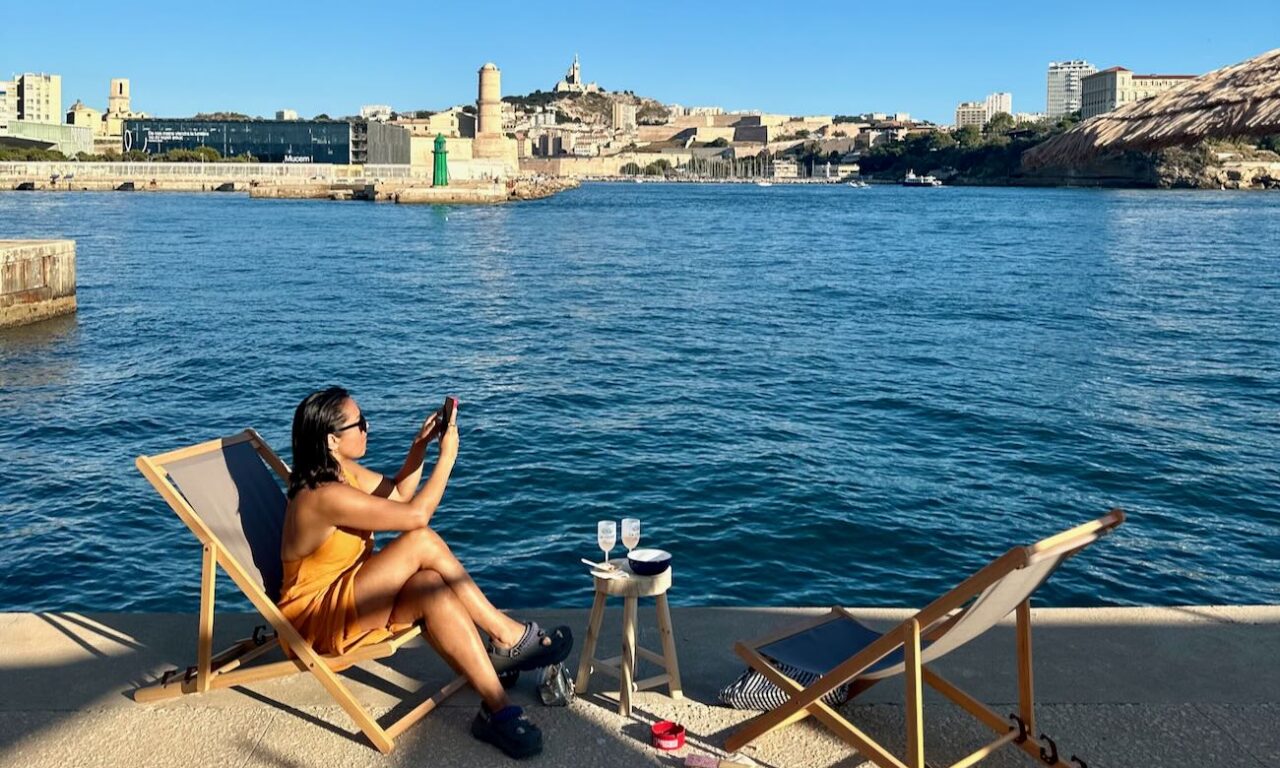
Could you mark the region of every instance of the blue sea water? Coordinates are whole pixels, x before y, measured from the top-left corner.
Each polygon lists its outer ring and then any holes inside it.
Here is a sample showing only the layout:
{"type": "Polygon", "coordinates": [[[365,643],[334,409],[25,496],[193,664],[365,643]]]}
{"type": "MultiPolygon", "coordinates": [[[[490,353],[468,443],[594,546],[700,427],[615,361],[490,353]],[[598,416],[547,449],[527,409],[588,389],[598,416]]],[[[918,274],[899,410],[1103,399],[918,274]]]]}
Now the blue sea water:
{"type": "MultiPolygon", "coordinates": [[[[352,390],[370,420],[368,465],[394,472],[420,420],[449,392],[462,396],[460,460],[434,523],[500,607],[587,606],[591,587],[578,557],[596,557],[595,521],[635,515],[643,521],[642,543],[674,552],[676,604],[917,605],[949,587],[996,554],[1121,505],[1130,519],[1117,533],[1066,565],[1037,595],[1043,605],[1280,603],[1280,195],[1197,192],[597,184],[535,202],[473,209],[251,199],[227,194],[0,194],[0,237],[67,237],[78,241],[78,315],[0,333],[0,610],[194,611],[201,550],[133,466],[133,458],[254,427],[287,459],[292,408],[308,391],[338,382],[352,390]]],[[[219,607],[248,607],[224,579],[219,607]]]]}

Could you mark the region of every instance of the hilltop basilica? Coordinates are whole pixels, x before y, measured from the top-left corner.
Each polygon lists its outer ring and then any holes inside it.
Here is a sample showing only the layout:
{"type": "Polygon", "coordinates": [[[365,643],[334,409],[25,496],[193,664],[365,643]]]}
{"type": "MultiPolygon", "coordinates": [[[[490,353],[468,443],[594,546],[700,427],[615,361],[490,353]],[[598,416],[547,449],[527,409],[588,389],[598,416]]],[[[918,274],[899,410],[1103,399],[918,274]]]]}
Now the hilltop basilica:
{"type": "Polygon", "coordinates": [[[595,83],[582,83],[580,65],[578,55],[575,54],[574,59],[564,78],[555,84],[554,93],[598,93],[603,90],[595,83]]]}

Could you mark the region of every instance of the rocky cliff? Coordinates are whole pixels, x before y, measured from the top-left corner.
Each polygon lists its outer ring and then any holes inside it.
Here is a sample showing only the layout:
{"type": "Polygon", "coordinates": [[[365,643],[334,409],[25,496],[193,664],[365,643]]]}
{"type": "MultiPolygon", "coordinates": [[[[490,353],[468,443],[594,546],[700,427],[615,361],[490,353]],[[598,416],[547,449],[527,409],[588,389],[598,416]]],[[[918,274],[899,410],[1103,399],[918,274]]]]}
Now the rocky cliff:
{"type": "Polygon", "coordinates": [[[1023,170],[1008,176],[982,176],[958,174],[953,183],[1030,186],[1064,186],[1214,189],[1280,189],[1280,154],[1246,145],[1203,143],[1190,147],[1176,147],[1149,153],[1129,152],[1105,154],[1069,168],[1051,167],[1028,172],[1023,170]]]}

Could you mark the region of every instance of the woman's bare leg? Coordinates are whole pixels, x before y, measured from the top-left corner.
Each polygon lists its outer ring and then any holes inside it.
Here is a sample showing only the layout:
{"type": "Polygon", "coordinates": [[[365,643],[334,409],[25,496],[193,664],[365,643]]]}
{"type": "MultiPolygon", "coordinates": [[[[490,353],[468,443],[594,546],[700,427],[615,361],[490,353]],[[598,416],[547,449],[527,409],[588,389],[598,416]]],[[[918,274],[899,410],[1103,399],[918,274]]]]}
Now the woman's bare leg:
{"type": "Polygon", "coordinates": [[[413,575],[399,592],[389,617],[392,623],[404,623],[423,622],[425,637],[451,668],[466,678],[492,713],[508,705],[510,701],[499,680],[483,643],[470,616],[453,591],[436,571],[423,570],[413,575]]]}
{"type": "Polygon", "coordinates": [[[473,622],[489,635],[499,646],[509,646],[520,640],[525,626],[498,610],[485,596],[440,536],[428,528],[403,533],[368,559],[356,575],[355,584],[356,607],[363,627],[369,629],[385,627],[402,588],[419,571],[435,571],[458,599],[473,622]]]}

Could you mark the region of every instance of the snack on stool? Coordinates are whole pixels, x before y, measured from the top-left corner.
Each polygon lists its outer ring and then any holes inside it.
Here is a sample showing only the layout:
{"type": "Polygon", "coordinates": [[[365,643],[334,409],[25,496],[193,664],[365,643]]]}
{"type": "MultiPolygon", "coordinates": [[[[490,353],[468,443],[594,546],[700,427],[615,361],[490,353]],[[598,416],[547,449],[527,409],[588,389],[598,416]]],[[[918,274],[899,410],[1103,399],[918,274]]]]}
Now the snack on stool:
{"type": "Polygon", "coordinates": [[[609,561],[628,574],[628,578],[618,579],[595,578],[595,596],[574,690],[581,694],[585,693],[592,673],[598,671],[619,678],[619,714],[629,715],[631,710],[631,692],[666,685],[671,698],[683,698],[670,614],[666,594],[672,583],[671,568],[652,576],[637,576],[632,572],[627,560],[623,558],[609,561]],[[596,659],[595,653],[608,596],[622,597],[624,601],[622,643],[622,655],[607,659],[596,659]],[[636,645],[636,619],[638,599],[642,597],[655,597],[658,626],[661,634],[663,650],[662,655],[636,645]],[[634,674],[637,655],[662,666],[666,673],[635,682],[634,674]]]}

